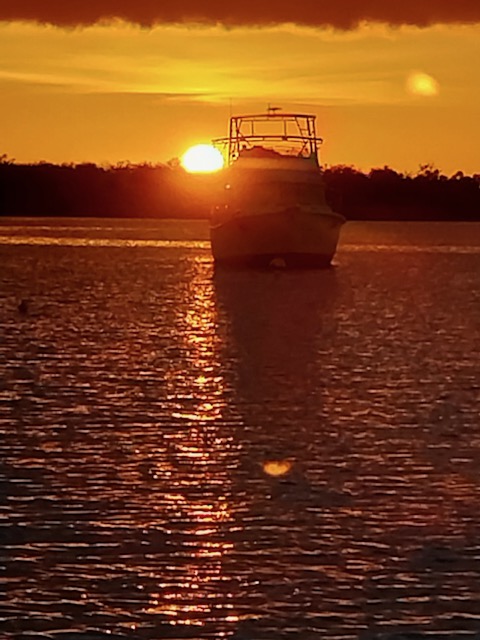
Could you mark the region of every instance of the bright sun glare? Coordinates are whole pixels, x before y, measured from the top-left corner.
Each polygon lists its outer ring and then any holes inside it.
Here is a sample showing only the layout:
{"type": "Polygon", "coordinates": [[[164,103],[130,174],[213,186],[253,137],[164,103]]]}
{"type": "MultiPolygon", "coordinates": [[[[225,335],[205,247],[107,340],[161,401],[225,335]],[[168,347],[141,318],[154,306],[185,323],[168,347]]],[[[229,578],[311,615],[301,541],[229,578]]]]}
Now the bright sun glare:
{"type": "Polygon", "coordinates": [[[206,144],[198,144],[191,147],[182,155],[181,163],[185,170],[191,173],[208,173],[220,170],[224,164],[224,158],[220,151],[212,145],[206,144]]]}
{"type": "Polygon", "coordinates": [[[435,96],[439,94],[439,85],[435,78],[423,72],[412,72],[407,79],[407,89],[411,94],[428,97],[435,96]]]}

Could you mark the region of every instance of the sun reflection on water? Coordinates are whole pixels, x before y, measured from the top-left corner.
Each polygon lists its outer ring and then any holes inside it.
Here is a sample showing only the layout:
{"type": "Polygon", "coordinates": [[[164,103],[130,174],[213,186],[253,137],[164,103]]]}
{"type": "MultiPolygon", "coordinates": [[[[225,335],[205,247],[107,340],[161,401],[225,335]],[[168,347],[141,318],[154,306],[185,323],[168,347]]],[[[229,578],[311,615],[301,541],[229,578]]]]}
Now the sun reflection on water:
{"type": "Polygon", "coordinates": [[[224,562],[234,548],[234,544],[226,540],[226,533],[232,526],[233,520],[230,503],[232,491],[231,470],[236,463],[238,446],[225,430],[221,431],[218,425],[224,423],[226,402],[220,350],[221,344],[212,328],[217,320],[211,282],[204,277],[205,266],[201,261],[192,263],[193,273],[182,293],[183,299],[174,311],[176,318],[176,356],[166,377],[173,429],[164,435],[168,445],[168,470],[162,462],[155,472],[159,480],[168,473],[170,491],[164,495],[169,521],[167,525],[173,536],[183,536],[182,551],[175,553],[169,568],[171,579],[159,581],[151,591],[144,613],[161,618],[163,624],[201,626],[224,610],[224,620],[231,623],[238,620],[228,600],[233,597],[225,588],[226,576],[223,569],[224,562]],[[188,468],[188,474],[181,472],[182,468],[188,468]]]}

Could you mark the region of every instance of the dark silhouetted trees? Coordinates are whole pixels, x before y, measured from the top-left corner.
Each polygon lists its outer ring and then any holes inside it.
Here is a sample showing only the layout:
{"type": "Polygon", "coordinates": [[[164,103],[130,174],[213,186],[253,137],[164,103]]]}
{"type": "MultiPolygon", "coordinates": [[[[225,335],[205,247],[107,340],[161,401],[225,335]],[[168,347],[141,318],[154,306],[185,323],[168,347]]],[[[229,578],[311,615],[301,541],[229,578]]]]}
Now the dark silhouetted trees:
{"type": "Polygon", "coordinates": [[[349,219],[398,220],[480,220],[480,174],[465,177],[461,171],[448,178],[430,165],[425,165],[414,175],[398,173],[388,167],[373,169],[366,175],[352,167],[338,166],[327,168],[324,172],[328,198],[333,208],[343,214],[349,219]]]}
{"type": "MultiPolygon", "coordinates": [[[[134,165],[126,163],[104,168],[91,163],[56,165],[42,162],[37,164],[18,164],[4,155],[0,155],[0,216],[71,216],[185,218],[207,217],[217,176],[188,175],[175,163],[164,165],[134,165]]],[[[401,220],[480,220],[480,174],[466,176],[460,171],[448,178],[432,165],[423,165],[415,175],[398,173],[386,166],[364,173],[350,166],[335,166],[324,169],[327,198],[334,209],[350,219],[401,220]]]]}

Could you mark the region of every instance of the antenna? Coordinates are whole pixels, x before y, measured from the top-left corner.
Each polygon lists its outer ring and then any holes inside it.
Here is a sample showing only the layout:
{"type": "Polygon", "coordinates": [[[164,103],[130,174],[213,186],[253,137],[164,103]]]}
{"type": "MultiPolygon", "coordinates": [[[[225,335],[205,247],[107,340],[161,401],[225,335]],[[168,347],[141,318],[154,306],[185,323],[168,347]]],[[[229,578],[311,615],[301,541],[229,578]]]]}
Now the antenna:
{"type": "Polygon", "coordinates": [[[267,114],[270,115],[274,115],[276,112],[281,110],[283,108],[275,106],[271,106],[269,103],[267,109],[267,114]]]}

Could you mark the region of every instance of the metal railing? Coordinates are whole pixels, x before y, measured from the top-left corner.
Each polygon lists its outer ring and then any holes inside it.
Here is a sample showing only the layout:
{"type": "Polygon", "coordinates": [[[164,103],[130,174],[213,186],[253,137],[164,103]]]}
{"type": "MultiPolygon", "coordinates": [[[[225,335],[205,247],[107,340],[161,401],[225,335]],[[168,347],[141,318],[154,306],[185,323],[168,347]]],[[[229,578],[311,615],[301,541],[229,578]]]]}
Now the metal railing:
{"type": "Polygon", "coordinates": [[[318,148],[323,140],[316,135],[315,124],[316,116],[312,115],[278,112],[278,108],[270,108],[266,114],[234,116],[229,119],[229,136],[215,139],[211,143],[228,150],[226,151],[228,165],[234,162],[243,152],[256,148],[267,148],[283,155],[313,158],[318,162],[318,148]],[[265,129],[273,126],[273,132],[265,129]]]}

